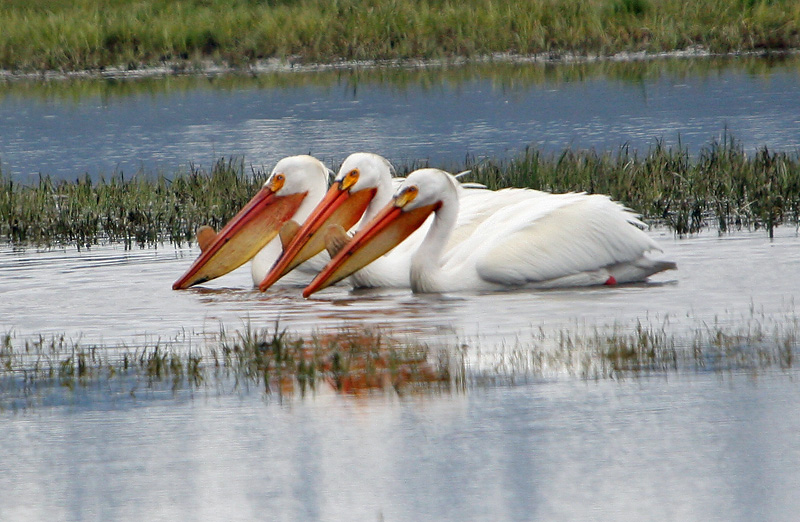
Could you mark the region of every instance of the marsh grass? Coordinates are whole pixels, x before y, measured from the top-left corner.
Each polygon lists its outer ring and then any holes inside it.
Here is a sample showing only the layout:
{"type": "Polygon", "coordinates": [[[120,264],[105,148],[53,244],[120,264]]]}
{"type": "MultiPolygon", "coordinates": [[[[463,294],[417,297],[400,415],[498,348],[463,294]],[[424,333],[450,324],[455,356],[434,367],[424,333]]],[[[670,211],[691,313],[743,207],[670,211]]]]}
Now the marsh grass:
{"type": "Polygon", "coordinates": [[[190,389],[203,385],[206,371],[201,367],[202,357],[189,349],[176,350],[174,345],[156,342],[151,345],[142,347],[83,345],[78,341],[66,339],[64,335],[26,339],[20,347],[16,345],[11,334],[7,333],[0,338],[0,407],[23,408],[38,402],[46,402],[52,395],[53,390],[60,389],[76,393],[88,390],[99,391],[102,395],[134,396],[142,389],[153,391],[162,386],[174,392],[185,388],[190,389]]]}
{"type": "Polygon", "coordinates": [[[377,390],[391,389],[398,393],[405,393],[418,387],[450,386],[448,358],[433,358],[429,347],[416,343],[403,343],[378,331],[353,328],[315,334],[306,339],[290,333],[276,324],[273,329],[254,329],[249,326],[231,336],[220,330],[217,345],[209,351],[215,368],[224,370],[225,375],[232,376],[238,385],[260,384],[268,393],[280,395],[297,391],[302,395],[314,390],[321,382],[340,393],[356,394],[377,390]]]}
{"type": "Polygon", "coordinates": [[[378,331],[356,327],[301,336],[280,327],[255,328],[248,324],[243,330],[229,332],[223,329],[206,337],[202,346],[157,341],[140,347],[85,345],[61,336],[41,336],[18,343],[10,332],[0,337],[0,409],[22,409],[51,402],[53,396],[77,397],[82,400],[107,400],[108,396],[134,398],[165,392],[173,395],[210,389],[222,393],[249,392],[254,389],[278,400],[298,398],[328,390],[348,396],[371,394],[462,393],[478,387],[546,381],[566,377],[586,380],[638,378],[709,372],[721,375],[744,372],[754,376],[769,370],[792,371],[800,344],[800,322],[795,314],[774,318],[752,312],[750,316],[733,321],[704,322],[690,329],[675,329],[666,320],[659,324],[639,321],[634,325],[580,326],[546,332],[544,328],[510,346],[483,350],[479,345],[431,346],[378,331]],[[94,391],[93,399],[86,399],[88,390],[94,391]]]}
{"type": "Polygon", "coordinates": [[[722,376],[733,373],[744,373],[755,376],[764,371],[775,370],[785,371],[795,367],[795,360],[800,344],[800,319],[793,313],[778,317],[768,317],[751,310],[749,316],[728,320],[701,321],[689,328],[671,325],[668,318],[658,324],[640,320],[633,325],[615,324],[608,326],[578,324],[552,331],[541,328],[530,336],[510,345],[487,351],[461,349],[465,370],[460,374],[470,386],[526,383],[532,381],[556,379],[565,376],[587,380],[614,379],[618,380],[690,373],[713,373],[722,376]]]}
{"type": "Polygon", "coordinates": [[[0,173],[0,237],[17,245],[49,246],[67,244],[88,247],[101,241],[124,244],[126,248],[152,246],[165,242],[181,245],[192,239],[198,224],[208,224],[219,230],[257,191],[267,176],[258,170],[246,175],[243,161],[220,159],[208,172],[192,166],[189,173],[167,177],[163,175],[149,176],[143,173],[127,178],[122,172],[93,182],[87,175],[72,181],[55,181],[48,176],[41,176],[36,185],[21,185],[0,173]]]}
{"type": "MultiPolygon", "coordinates": [[[[567,149],[558,154],[549,154],[530,148],[511,160],[466,161],[466,165],[447,167],[454,171],[472,170],[470,179],[485,184],[490,188],[527,187],[556,192],[579,191],[607,194],[641,214],[651,224],[665,226],[679,235],[691,234],[713,226],[721,232],[740,229],[763,229],[771,236],[778,225],[800,226],[800,152],[773,152],[764,147],[749,155],[730,135],[705,146],[695,158],[684,147],[668,148],[659,143],[642,155],[623,146],[615,153],[567,149]]],[[[35,246],[75,245],[81,248],[104,242],[124,244],[126,248],[155,246],[167,242],[179,246],[193,241],[196,228],[208,224],[219,230],[257,191],[267,176],[265,172],[245,168],[243,160],[221,159],[208,171],[197,168],[168,177],[141,172],[129,178],[120,173],[93,182],[87,175],[72,181],[56,181],[43,175],[35,185],[23,185],[0,172],[0,239],[18,247],[35,246]]],[[[417,165],[400,166],[397,171],[404,175],[417,165]]]]}
{"type": "Polygon", "coordinates": [[[205,60],[240,65],[271,58],[321,62],[348,60],[467,57],[503,53],[562,55],[566,53],[607,55],[625,51],[659,52],[701,46],[715,52],[787,49],[800,47],[800,11],[793,0],[699,0],[688,3],[682,0],[592,0],[581,2],[561,0],[471,0],[466,2],[393,0],[285,1],[255,2],[248,0],[104,0],[73,2],[42,0],[8,0],[0,4],[0,67],[15,70],[81,70],[111,67],[136,68],[168,62],[179,68],[194,68],[205,60]]]}
{"type": "Polygon", "coordinates": [[[509,161],[485,161],[468,164],[465,168],[473,171],[471,179],[485,184],[492,189],[512,186],[533,188],[555,192],[582,191],[607,194],[643,215],[646,220],[665,225],[680,235],[695,233],[709,226],[716,226],[720,232],[738,229],[765,229],[771,238],[777,226],[787,224],[797,226],[800,221],[800,152],[772,152],[765,146],[750,154],[730,135],[725,134],[722,138],[702,148],[696,157],[692,157],[687,149],[679,145],[675,148],[665,147],[660,141],[643,156],[626,146],[620,147],[616,153],[566,149],[558,154],[545,154],[531,147],[509,161]]]}

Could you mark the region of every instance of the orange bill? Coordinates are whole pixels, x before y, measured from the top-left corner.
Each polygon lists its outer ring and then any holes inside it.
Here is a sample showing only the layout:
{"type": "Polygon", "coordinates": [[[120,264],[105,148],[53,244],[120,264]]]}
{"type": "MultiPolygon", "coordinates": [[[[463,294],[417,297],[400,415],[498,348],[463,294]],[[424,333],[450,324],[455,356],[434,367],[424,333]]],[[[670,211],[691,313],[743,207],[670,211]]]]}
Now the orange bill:
{"type": "Polygon", "coordinates": [[[307,297],[316,292],[336,283],[352,274],[391,250],[399,244],[424,223],[428,216],[439,208],[440,203],[423,206],[412,210],[406,211],[392,202],[381,210],[366,227],[357,233],[352,239],[330,262],[303,291],[303,296],[307,297]]]}
{"type": "Polygon", "coordinates": [[[219,277],[237,268],[252,258],[270,241],[276,236],[282,224],[290,219],[300,205],[307,193],[298,193],[279,197],[271,188],[264,187],[260,190],[225,226],[212,240],[204,239],[205,246],[200,255],[181,278],[172,285],[174,290],[187,288],[219,277]]]}
{"type": "Polygon", "coordinates": [[[321,252],[325,247],[325,233],[330,225],[340,225],[346,230],[352,228],[362,216],[375,194],[376,189],[366,189],[351,193],[347,190],[342,188],[340,182],[335,182],[324,197],[299,229],[268,273],[259,285],[260,291],[265,291],[282,277],[302,263],[321,252]]]}

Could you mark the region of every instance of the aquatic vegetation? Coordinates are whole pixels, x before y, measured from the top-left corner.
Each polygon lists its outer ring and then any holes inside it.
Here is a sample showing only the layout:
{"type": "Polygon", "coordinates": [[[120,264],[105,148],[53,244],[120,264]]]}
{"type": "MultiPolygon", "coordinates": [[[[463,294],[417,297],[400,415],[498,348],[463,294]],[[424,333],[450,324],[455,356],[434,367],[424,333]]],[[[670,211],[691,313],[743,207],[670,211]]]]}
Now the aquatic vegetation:
{"type": "Polygon", "coordinates": [[[695,159],[684,147],[666,148],[660,142],[643,156],[623,145],[616,153],[566,149],[559,154],[546,155],[535,149],[529,149],[509,161],[485,161],[467,165],[465,169],[472,169],[472,179],[493,188],[524,186],[555,192],[578,191],[607,194],[639,212],[649,221],[665,225],[680,235],[694,233],[715,224],[721,232],[740,228],[766,229],[771,237],[775,227],[784,224],[797,225],[800,220],[800,152],[772,152],[766,146],[749,155],[732,136],[726,135],[702,149],[695,159]]]}
{"type": "Polygon", "coordinates": [[[190,349],[176,350],[174,344],[163,344],[159,342],[141,347],[81,345],[80,341],[66,339],[64,335],[46,337],[41,335],[35,338],[25,340],[21,347],[14,344],[12,333],[5,333],[0,339],[0,410],[8,405],[15,408],[28,406],[47,397],[55,389],[63,389],[75,392],[84,389],[100,389],[102,394],[134,396],[140,388],[151,389],[160,384],[166,384],[173,391],[187,387],[198,387],[204,383],[205,371],[201,365],[204,358],[190,349]]]}
{"type": "Polygon", "coordinates": [[[701,372],[758,374],[763,371],[792,371],[800,344],[800,320],[794,313],[772,318],[751,310],[750,317],[701,323],[690,329],[674,328],[667,319],[656,325],[644,320],[632,325],[576,325],[551,331],[541,327],[529,336],[521,336],[513,346],[481,347],[479,343],[462,343],[452,346],[432,346],[373,329],[355,327],[300,336],[278,325],[258,329],[248,324],[242,331],[207,333],[201,344],[184,340],[158,341],[137,347],[85,345],[61,336],[41,336],[18,343],[11,332],[0,336],[0,409],[19,409],[47,403],[48,396],[94,390],[94,397],[119,396],[134,397],[150,393],[212,390],[218,393],[241,393],[255,389],[279,400],[316,394],[324,389],[345,395],[467,392],[474,388],[568,378],[588,380],[637,378],[701,372]]]}
{"type": "Polygon", "coordinates": [[[254,329],[249,325],[242,331],[238,331],[232,336],[221,330],[216,345],[210,349],[210,357],[214,362],[214,366],[233,376],[239,384],[261,384],[268,393],[285,393],[297,390],[302,394],[314,390],[322,381],[338,392],[356,394],[372,390],[392,389],[402,394],[420,385],[450,385],[450,376],[447,358],[430,361],[430,348],[416,343],[405,343],[374,330],[351,328],[330,332],[321,332],[306,339],[290,333],[276,324],[273,329],[254,329]]]}
{"type": "Polygon", "coordinates": [[[680,0],[659,1],[656,7],[651,0],[593,0],[579,3],[560,0],[474,0],[466,2],[394,0],[390,2],[369,0],[282,2],[254,2],[247,0],[102,0],[90,2],[67,2],[10,0],[0,4],[0,67],[13,70],[80,70],[113,67],[128,69],[164,64],[179,70],[202,68],[204,60],[241,66],[270,58],[304,62],[331,62],[347,60],[471,57],[501,53],[556,56],[567,54],[606,55],[622,52],[657,52],[701,46],[713,52],[729,52],[791,49],[800,46],[800,13],[790,0],[756,0],[730,3],[722,0],[701,0],[687,4],[680,0]]]}
{"type": "MultiPolygon", "coordinates": [[[[667,148],[659,144],[642,154],[623,146],[615,153],[567,149],[558,154],[546,154],[531,147],[510,160],[467,161],[466,165],[444,166],[452,171],[473,170],[470,178],[493,189],[512,186],[534,188],[556,192],[577,191],[606,194],[641,213],[647,222],[667,227],[683,236],[714,226],[721,232],[738,229],[765,229],[769,235],[780,225],[800,226],[800,152],[772,152],[765,147],[750,155],[730,136],[704,147],[695,158],[682,148],[667,148]]],[[[195,229],[204,224],[219,229],[250,199],[268,175],[259,169],[246,172],[243,160],[220,159],[209,172],[192,167],[189,172],[170,175],[141,172],[129,178],[120,173],[93,182],[87,175],[72,181],[55,181],[44,175],[35,186],[22,185],[0,172],[0,240],[18,246],[76,245],[79,249],[103,242],[121,243],[128,247],[154,247],[168,242],[179,246],[194,240],[195,229]]],[[[400,166],[397,171],[403,175],[419,165],[400,166]]]]}
{"type": "Polygon", "coordinates": [[[738,317],[716,317],[713,321],[693,320],[691,325],[673,324],[668,316],[657,322],[646,319],[637,320],[634,324],[590,325],[577,321],[568,327],[550,330],[542,327],[526,336],[520,336],[513,345],[504,345],[492,350],[470,349],[465,345],[458,349],[465,371],[452,373],[463,377],[467,388],[485,385],[505,385],[556,379],[567,377],[585,380],[614,379],[619,380],[652,376],[713,372],[722,376],[731,373],[743,373],[757,377],[759,372],[773,370],[785,371],[795,368],[795,358],[800,347],[800,320],[794,312],[769,316],[751,309],[749,313],[738,317]]]}
{"type": "Polygon", "coordinates": [[[188,173],[181,173],[171,177],[141,173],[127,179],[123,173],[114,174],[107,180],[103,177],[94,183],[87,175],[73,181],[55,181],[43,175],[36,186],[24,186],[0,174],[0,238],[15,244],[45,246],[67,244],[87,247],[102,241],[125,244],[126,248],[154,246],[166,241],[179,245],[193,238],[197,225],[208,224],[219,229],[245,204],[265,181],[267,174],[257,170],[246,176],[243,161],[220,159],[209,172],[191,166],[188,173]]]}

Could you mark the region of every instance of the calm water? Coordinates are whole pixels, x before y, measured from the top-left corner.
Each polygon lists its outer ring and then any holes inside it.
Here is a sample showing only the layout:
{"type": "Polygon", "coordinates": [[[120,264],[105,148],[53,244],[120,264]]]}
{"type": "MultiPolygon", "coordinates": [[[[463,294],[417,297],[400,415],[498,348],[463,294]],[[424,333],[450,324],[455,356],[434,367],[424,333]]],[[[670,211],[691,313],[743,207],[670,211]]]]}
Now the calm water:
{"type": "Polygon", "coordinates": [[[37,334],[63,334],[89,342],[106,343],[182,339],[208,332],[217,332],[222,324],[228,331],[241,330],[249,320],[254,326],[270,326],[277,320],[292,330],[303,333],[319,328],[338,328],[347,324],[386,326],[395,331],[439,342],[456,338],[491,345],[510,343],[542,328],[553,329],[586,325],[634,325],[638,319],[658,325],[669,319],[672,328],[695,328],[703,322],[725,321],[735,324],[753,316],[782,317],[794,313],[794,299],[800,292],[800,241],[795,230],[783,227],[771,242],[763,232],[742,233],[719,237],[714,233],[678,240],[665,231],[652,232],[664,251],[663,257],[677,262],[679,270],[657,274],[649,284],[611,288],[426,296],[413,296],[409,291],[388,289],[352,292],[341,286],[320,292],[315,299],[303,300],[299,288],[287,287],[263,294],[253,289],[248,265],[199,288],[176,292],[170,287],[199,253],[194,249],[175,250],[171,248],[127,251],[117,247],[95,247],[88,251],[64,250],[15,252],[7,248],[0,249],[0,271],[4,275],[0,292],[0,314],[3,331],[13,330],[20,338],[37,334]]]}
{"type": "Polygon", "coordinates": [[[107,409],[72,407],[48,409],[6,418],[1,425],[0,519],[7,520],[233,520],[572,520],[793,521],[800,509],[799,390],[795,376],[765,374],[755,380],[740,375],[656,378],[623,382],[550,382],[457,395],[414,398],[355,398],[327,395],[289,404],[264,403],[259,397],[199,397],[186,401],[151,401],[107,409]]]}
{"type": "MultiPolygon", "coordinates": [[[[215,386],[174,395],[141,389],[134,398],[102,389],[54,392],[56,400],[23,412],[0,411],[0,520],[743,520],[794,520],[800,508],[799,390],[797,370],[706,372],[587,382],[557,368],[527,384],[489,386],[458,394],[352,397],[322,389],[315,396],[281,402],[256,390],[233,392],[215,386]]],[[[138,85],[106,83],[9,86],[0,100],[0,155],[3,171],[25,179],[33,171],[68,176],[156,165],[167,169],[234,153],[268,167],[278,156],[308,151],[337,161],[353,149],[377,150],[397,160],[460,161],[465,154],[493,155],[534,143],[557,150],[567,144],[605,149],[626,141],[646,148],[657,136],[702,145],[726,126],[749,147],[799,148],[797,64],[722,63],[706,69],[679,62],[663,70],[612,65],[497,73],[474,68],[443,77],[425,70],[389,78],[338,72],[284,85],[275,80],[166,79],[138,85]]],[[[299,334],[346,325],[387,327],[397,336],[449,346],[464,343],[475,372],[508,347],[529,345],[541,332],[580,335],[617,327],[629,332],[639,322],[690,339],[693,332],[721,326],[732,331],[787,331],[799,325],[794,301],[800,294],[800,238],[794,228],[779,228],[773,241],[763,231],[676,238],[662,229],[650,232],[680,269],[656,276],[650,284],[597,289],[419,296],[395,289],[354,293],[337,286],[304,301],[295,287],[262,294],[253,290],[247,266],[199,289],[177,292],[169,288],[198,254],[195,248],[128,250],[113,246],[45,250],[0,248],[0,331],[13,334],[16,347],[31,337],[63,334],[81,344],[151,346],[157,341],[199,346],[219,332],[280,324],[299,334]]]]}
{"type": "Polygon", "coordinates": [[[334,166],[353,151],[375,151],[400,164],[428,160],[436,166],[461,165],[467,156],[495,158],[512,155],[530,145],[556,153],[567,147],[613,150],[624,144],[644,152],[660,138],[669,146],[680,142],[694,153],[728,130],[749,152],[761,146],[790,151],[800,149],[800,58],[775,62],[744,60],[672,60],[649,63],[547,66],[543,65],[486,65],[449,69],[345,71],[284,74],[253,78],[237,77],[148,79],[135,82],[103,81],[64,82],[61,88],[23,83],[0,84],[0,159],[3,171],[23,180],[36,179],[39,173],[65,178],[121,172],[187,170],[189,163],[208,168],[218,157],[243,157],[248,165],[271,167],[281,156],[310,152],[334,166]]]}

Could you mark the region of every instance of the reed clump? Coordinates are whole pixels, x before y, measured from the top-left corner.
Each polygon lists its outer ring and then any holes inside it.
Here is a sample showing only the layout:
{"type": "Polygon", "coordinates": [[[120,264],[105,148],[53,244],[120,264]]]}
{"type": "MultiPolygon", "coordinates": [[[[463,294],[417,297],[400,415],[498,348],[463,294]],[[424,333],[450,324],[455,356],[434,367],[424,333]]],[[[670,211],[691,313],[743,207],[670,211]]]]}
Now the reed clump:
{"type": "MultiPolygon", "coordinates": [[[[692,234],[713,226],[723,233],[740,229],[764,229],[771,237],[776,227],[783,225],[800,226],[800,152],[772,152],[766,146],[749,155],[733,137],[726,136],[705,147],[693,158],[684,147],[668,148],[659,143],[643,155],[622,146],[616,153],[566,149],[559,154],[547,154],[532,148],[509,160],[470,161],[451,170],[472,170],[470,179],[491,188],[526,187],[555,192],[578,191],[607,194],[639,213],[651,224],[667,227],[679,235],[692,234]]],[[[243,160],[221,159],[208,171],[193,167],[188,174],[178,173],[171,177],[142,173],[127,179],[121,174],[93,182],[87,175],[72,181],[56,181],[43,175],[35,186],[23,185],[0,172],[0,240],[19,246],[75,245],[81,248],[104,242],[124,244],[126,248],[191,243],[197,228],[208,224],[219,230],[258,190],[267,176],[263,171],[245,172],[243,160]]],[[[415,166],[399,167],[400,173],[406,173],[415,166]]]]}
{"type": "Polygon", "coordinates": [[[246,176],[243,160],[219,159],[208,172],[191,165],[189,173],[168,177],[164,175],[150,176],[144,173],[127,178],[121,173],[94,181],[87,175],[72,181],[56,181],[48,176],[41,176],[37,185],[23,186],[0,173],[0,238],[13,244],[42,246],[69,245],[88,247],[102,241],[125,244],[125,248],[155,246],[167,241],[179,246],[193,239],[196,228],[201,224],[208,224],[219,229],[256,193],[267,177],[258,170],[246,176]]]}
{"type": "Polygon", "coordinates": [[[203,61],[240,65],[271,58],[319,62],[347,60],[466,57],[502,53],[561,55],[567,53],[600,55],[642,51],[654,53],[700,46],[714,52],[726,52],[791,49],[800,47],[800,13],[792,0],[699,0],[689,3],[679,0],[593,0],[578,2],[563,0],[469,0],[461,3],[447,0],[343,0],[332,2],[322,0],[253,2],[249,0],[100,0],[84,2],[41,0],[7,0],[0,5],[0,67],[13,70],[84,70],[111,67],[132,68],[169,63],[178,68],[202,67],[203,61]]]}
{"type": "Polygon", "coordinates": [[[566,149],[559,154],[545,154],[531,147],[512,160],[476,162],[465,167],[472,171],[472,179],[494,189],[515,186],[556,192],[579,191],[607,194],[638,212],[648,221],[666,226],[680,235],[695,233],[714,225],[722,232],[738,229],[765,229],[771,238],[777,226],[787,224],[797,226],[800,221],[800,152],[772,152],[765,146],[749,155],[732,136],[726,135],[701,149],[695,158],[682,146],[667,148],[660,141],[643,156],[623,145],[616,153],[566,149]]]}

